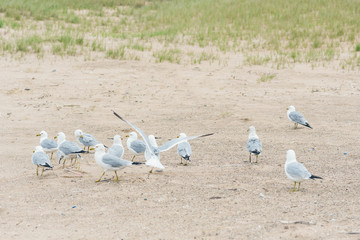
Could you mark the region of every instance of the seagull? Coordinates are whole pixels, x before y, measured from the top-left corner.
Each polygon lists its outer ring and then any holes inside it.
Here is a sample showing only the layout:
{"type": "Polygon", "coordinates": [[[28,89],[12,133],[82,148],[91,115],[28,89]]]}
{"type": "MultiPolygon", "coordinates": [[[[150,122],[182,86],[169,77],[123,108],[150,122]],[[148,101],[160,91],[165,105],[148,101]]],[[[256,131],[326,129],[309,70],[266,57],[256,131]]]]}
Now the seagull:
{"type": "Polygon", "coordinates": [[[87,145],[88,149],[89,152],[90,148],[91,147],[95,146],[95,145],[100,143],[91,135],[87,133],[83,133],[80,129],[77,129],[74,133],[75,136],[82,145],[84,145],[84,151],[87,145]]]}
{"type": "MultiPolygon", "coordinates": [[[[185,165],[187,165],[187,161],[190,162],[190,157],[192,153],[192,150],[190,145],[186,139],[184,142],[179,143],[177,149],[178,153],[181,158],[181,165],[182,163],[182,159],[185,159],[185,165]]],[[[183,139],[181,138],[186,138],[186,134],[184,133],[180,133],[178,137],[178,138],[183,139]]]]}
{"type": "Polygon", "coordinates": [[[104,169],[104,171],[100,178],[95,182],[100,182],[102,178],[108,169],[109,170],[115,171],[116,179],[113,181],[118,183],[119,179],[117,174],[117,170],[124,168],[128,166],[135,165],[143,164],[144,163],[133,162],[126,160],[124,160],[111,154],[105,152],[105,148],[103,144],[97,144],[95,147],[95,152],[94,156],[96,163],[104,169]]]}
{"type": "Polygon", "coordinates": [[[42,170],[41,175],[42,177],[45,168],[53,168],[50,164],[50,160],[48,155],[46,154],[41,146],[37,146],[32,156],[32,160],[33,164],[37,166],[36,171],[37,177],[38,175],[38,168],[41,167],[42,167],[42,170]]]}
{"type": "Polygon", "coordinates": [[[162,169],[166,168],[161,164],[160,159],[160,153],[166,151],[170,149],[178,144],[187,140],[195,139],[196,138],[209,136],[215,134],[213,133],[207,134],[182,138],[176,138],[169,141],[159,147],[153,146],[150,141],[149,138],[142,130],[123,118],[113,111],[113,114],[120,119],[128,124],[140,134],[144,140],[146,147],[147,154],[145,154],[146,159],[146,163],[145,164],[152,167],[153,168],[149,171],[149,175],[152,172],[154,168],[162,169]]]}
{"type": "Polygon", "coordinates": [[[122,139],[120,135],[115,135],[113,139],[113,145],[108,149],[108,153],[120,158],[122,158],[124,154],[124,149],[122,143],[122,139]]]}
{"type": "Polygon", "coordinates": [[[294,106],[289,106],[287,109],[287,115],[289,119],[293,122],[294,122],[294,129],[296,129],[298,125],[299,124],[300,124],[307,127],[312,129],[312,128],[302,114],[296,111],[294,106]]]}
{"type": "Polygon", "coordinates": [[[65,165],[66,159],[70,158],[71,160],[76,159],[79,155],[80,157],[80,153],[88,153],[88,152],[80,148],[76,143],[71,141],[67,141],[64,133],[63,132],[59,132],[55,137],[57,140],[58,146],[59,146],[58,150],[59,150],[62,156],[61,155],[59,159],[59,153],[58,155],[59,161],[59,165],[61,161],[64,157],[63,167],[64,169],[65,165]]]}
{"type": "Polygon", "coordinates": [[[58,145],[55,140],[49,139],[48,140],[48,135],[46,131],[42,130],[44,131],[39,132],[41,133],[36,135],[36,136],[40,136],[40,145],[46,153],[51,153],[51,155],[50,159],[52,159],[53,153],[54,152],[57,150],[58,146],[58,145]]]}
{"type": "Polygon", "coordinates": [[[285,167],[285,172],[288,178],[294,181],[294,187],[292,191],[295,191],[296,184],[298,181],[298,187],[297,191],[301,190],[300,189],[300,184],[302,180],[307,179],[314,179],[319,178],[317,179],[322,179],[322,178],[311,174],[302,163],[297,162],[295,152],[292,150],[288,150],[287,153],[285,167]]]}
{"type": "Polygon", "coordinates": [[[137,136],[136,132],[132,132],[128,135],[125,136],[128,137],[127,144],[128,149],[132,152],[134,153],[134,155],[131,161],[133,161],[136,155],[139,155],[145,152],[146,148],[146,144],[142,140],[138,140],[138,136],[137,136]]]}
{"type": "Polygon", "coordinates": [[[260,155],[262,151],[262,144],[258,137],[256,133],[256,130],[254,126],[250,126],[248,132],[249,130],[249,134],[247,144],[247,149],[249,152],[249,160],[251,164],[251,156],[253,153],[256,157],[256,164],[258,161],[258,155],[260,155]]]}

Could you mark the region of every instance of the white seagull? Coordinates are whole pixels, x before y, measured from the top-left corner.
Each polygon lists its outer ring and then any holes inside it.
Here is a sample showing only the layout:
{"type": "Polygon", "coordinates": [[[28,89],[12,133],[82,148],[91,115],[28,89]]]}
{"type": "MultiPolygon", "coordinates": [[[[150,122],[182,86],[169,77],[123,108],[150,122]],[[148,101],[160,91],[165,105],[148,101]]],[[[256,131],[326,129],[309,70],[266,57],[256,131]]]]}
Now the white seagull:
{"type": "Polygon", "coordinates": [[[116,179],[113,181],[118,183],[119,179],[117,174],[117,170],[124,168],[128,166],[135,165],[143,164],[144,163],[133,162],[126,160],[124,160],[111,154],[105,152],[105,148],[103,144],[97,144],[95,147],[95,152],[94,156],[96,163],[104,169],[104,171],[100,178],[95,182],[100,182],[102,178],[108,169],[109,170],[115,171],[116,179]]]}
{"type": "Polygon", "coordinates": [[[128,135],[125,136],[128,137],[127,144],[128,149],[135,154],[131,160],[132,161],[134,160],[135,156],[139,155],[145,152],[146,148],[146,144],[142,140],[138,140],[138,136],[137,136],[136,132],[132,132],[128,135]]]}
{"type": "Polygon", "coordinates": [[[153,146],[150,141],[149,138],[142,130],[123,118],[113,111],[114,115],[120,119],[128,124],[140,134],[144,140],[146,147],[147,154],[145,154],[146,159],[146,163],[145,164],[152,167],[152,168],[148,174],[152,173],[152,172],[154,168],[162,169],[166,168],[161,164],[160,159],[160,153],[166,151],[170,149],[178,144],[187,140],[195,139],[196,138],[209,136],[215,134],[213,133],[207,134],[182,138],[176,138],[169,141],[165,143],[159,147],[153,146]]]}
{"type": "Polygon", "coordinates": [[[38,175],[38,168],[41,167],[42,167],[42,171],[41,175],[42,177],[45,168],[53,168],[50,164],[50,160],[48,155],[46,154],[41,146],[37,146],[32,156],[32,160],[33,164],[37,166],[36,171],[37,177],[38,175]]]}
{"type": "Polygon", "coordinates": [[[249,160],[251,163],[251,156],[253,153],[256,157],[256,164],[258,161],[258,155],[260,155],[262,151],[262,144],[258,137],[256,133],[256,130],[254,126],[250,126],[248,132],[249,130],[249,134],[247,144],[247,149],[249,152],[249,160]]]}
{"type": "Polygon", "coordinates": [[[294,129],[296,129],[298,125],[299,124],[300,124],[307,127],[312,129],[312,128],[302,114],[296,111],[294,106],[289,106],[287,109],[287,115],[290,121],[294,122],[294,129]]]}
{"type": "Polygon", "coordinates": [[[300,183],[305,179],[314,179],[319,178],[317,179],[322,179],[322,178],[311,174],[302,163],[297,162],[295,152],[292,150],[288,150],[287,153],[285,167],[285,172],[288,178],[294,181],[294,187],[292,191],[295,191],[296,183],[298,183],[298,187],[297,191],[301,190],[300,189],[300,183]]]}
{"type": "MultiPolygon", "coordinates": [[[[181,160],[181,165],[182,163],[182,159],[185,159],[185,165],[187,165],[190,160],[191,162],[190,157],[192,153],[192,150],[190,145],[188,141],[186,140],[183,142],[179,143],[177,147],[178,155],[179,155],[181,160]]],[[[186,138],[186,134],[184,133],[180,133],[178,137],[178,138],[183,139],[181,138],[186,138]]]]}
{"type": "Polygon", "coordinates": [[[71,159],[71,161],[81,155],[79,154],[82,153],[86,153],[88,152],[84,150],[79,147],[76,143],[71,141],[67,141],[64,133],[63,132],[59,132],[56,137],[59,148],[58,146],[58,151],[60,151],[60,155],[58,152],[58,156],[59,164],[64,157],[63,167],[64,169],[65,165],[66,159],[71,159]]]}
{"type": "Polygon", "coordinates": [[[41,133],[36,135],[36,136],[40,136],[40,145],[46,153],[51,153],[51,155],[50,159],[52,159],[53,153],[54,152],[57,150],[58,146],[58,145],[55,140],[49,139],[48,140],[48,135],[46,131],[42,130],[44,131],[39,132],[41,133]]]}
{"type": "Polygon", "coordinates": [[[122,137],[119,135],[115,135],[113,139],[113,145],[108,149],[108,153],[120,158],[122,158],[124,154],[124,148],[122,144],[122,137]]]}
{"type": "Polygon", "coordinates": [[[84,146],[84,151],[86,146],[87,148],[88,146],[88,151],[91,149],[89,148],[95,146],[95,145],[100,143],[91,135],[87,133],[83,133],[82,130],[78,129],[76,130],[75,130],[74,134],[78,141],[84,146]]]}

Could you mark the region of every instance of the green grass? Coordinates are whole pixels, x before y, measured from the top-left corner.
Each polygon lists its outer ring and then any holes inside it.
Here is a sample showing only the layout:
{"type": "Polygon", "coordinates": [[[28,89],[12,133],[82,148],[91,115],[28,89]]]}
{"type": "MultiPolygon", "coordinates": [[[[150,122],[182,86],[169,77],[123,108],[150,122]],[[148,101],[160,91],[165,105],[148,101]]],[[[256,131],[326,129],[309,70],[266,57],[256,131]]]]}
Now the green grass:
{"type": "Polygon", "coordinates": [[[264,82],[268,82],[272,80],[272,79],[276,77],[276,74],[266,73],[264,73],[264,75],[263,73],[257,81],[259,83],[264,82]]]}
{"type": "MultiPolygon", "coordinates": [[[[11,39],[2,39],[3,46],[15,40],[18,52],[29,53],[41,53],[46,46],[50,46],[53,54],[75,55],[90,51],[103,52],[104,57],[119,59],[133,59],[133,51],[150,52],[155,61],[179,63],[190,55],[192,65],[207,61],[212,62],[228,52],[245,55],[245,64],[287,66],[294,63],[314,63],[334,60],[344,51],[348,51],[350,56],[353,51],[360,52],[360,20],[359,16],[360,8],[359,0],[296,0],[292,1],[284,0],[255,1],[251,0],[181,0],[175,1],[153,0],[84,0],[80,1],[66,0],[0,0],[0,28],[12,28],[11,39]],[[38,36],[42,41],[36,44],[21,39],[27,37],[22,34],[24,28],[29,36],[38,36]],[[209,48],[214,49],[210,54],[203,50],[180,50],[186,45],[205,49],[209,48]],[[122,54],[125,50],[111,47],[119,45],[126,46],[126,54],[122,54]],[[153,47],[154,42],[157,47],[153,47]]],[[[6,47],[2,47],[0,51],[14,54],[6,47]]],[[[343,59],[345,63],[355,61],[343,59]]]]}

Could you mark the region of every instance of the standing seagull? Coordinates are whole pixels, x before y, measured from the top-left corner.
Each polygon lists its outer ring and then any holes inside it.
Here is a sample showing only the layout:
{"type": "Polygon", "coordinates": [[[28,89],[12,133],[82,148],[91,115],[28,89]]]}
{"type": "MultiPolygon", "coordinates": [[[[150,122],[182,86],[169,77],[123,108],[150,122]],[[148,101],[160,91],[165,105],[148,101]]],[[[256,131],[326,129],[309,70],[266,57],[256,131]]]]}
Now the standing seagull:
{"type": "MultiPolygon", "coordinates": [[[[85,151],[79,147],[76,143],[71,141],[67,141],[64,133],[63,132],[59,132],[55,138],[57,138],[59,148],[58,149],[61,153],[62,156],[59,159],[59,165],[61,161],[63,157],[64,158],[63,167],[64,169],[65,165],[66,159],[70,158],[71,160],[76,159],[79,155],[80,157],[80,153],[87,153],[87,151],[85,151]]],[[[79,164],[80,166],[80,161],[79,164]]]]}
{"type": "Polygon", "coordinates": [[[122,158],[124,154],[124,149],[122,143],[122,139],[120,135],[115,135],[113,139],[113,145],[109,148],[108,153],[120,158],[122,158]]]}
{"type": "Polygon", "coordinates": [[[42,130],[44,131],[39,132],[41,133],[36,135],[36,136],[40,136],[40,145],[46,153],[51,153],[51,155],[50,159],[52,159],[53,153],[54,152],[57,150],[58,145],[55,140],[49,139],[48,140],[48,135],[46,131],[42,130]]]}
{"type": "Polygon", "coordinates": [[[51,168],[53,168],[50,164],[50,160],[48,155],[46,154],[41,146],[37,146],[32,156],[32,160],[33,164],[37,166],[36,173],[38,177],[38,168],[41,167],[42,167],[42,171],[41,176],[43,175],[44,169],[45,167],[53,169],[51,168]]]}
{"type": "Polygon", "coordinates": [[[294,129],[296,129],[299,123],[300,124],[304,126],[308,127],[312,129],[312,128],[302,114],[296,111],[294,106],[289,106],[287,109],[287,115],[289,119],[293,122],[294,122],[294,129]]]}
{"type": "Polygon", "coordinates": [[[103,144],[97,144],[95,147],[95,152],[94,156],[96,163],[104,169],[104,171],[100,178],[95,182],[97,182],[101,181],[102,176],[103,177],[107,170],[110,170],[115,171],[116,179],[113,181],[118,183],[119,179],[117,174],[117,170],[127,167],[127,166],[136,165],[142,164],[142,163],[127,161],[129,160],[124,160],[111,154],[105,152],[105,148],[103,144]]]}
{"type": "Polygon", "coordinates": [[[251,156],[253,153],[256,157],[256,164],[258,161],[258,155],[260,155],[262,151],[262,144],[258,137],[256,133],[256,130],[254,126],[250,126],[248,132],[249,130],[249,135],[247,143],[247,149],[249,152],[249,160],[251,164],[251,156]]]}
{"type": "Polygon", "coordinates": [[[187,137],[180,139],[181,138],[176,138],[169,141],[159,147],[153,146],[150,141],[148,136],[139,128],[134,125],[128,121],[124,119],[115,112],[113,111],[114,115],[131,126],[133,128],[141,135],[144,140],[145,141],[147,154],[145,154],[146,159],[146,163],[145,164],[152,167],[153,168],[149,171],[149,175],[153,170],[155,168],[164,169],[165,167],[161,164],[160,159],[160,152],[163,152],[168,150],[180,143],[182,142],[200,137],[204,137],[209,136],[215,134],[213,133],[196,136],[187,137]]]}
{"type": "Polygon", "coordinates": [[[95,145],[100,143],[91,135],[87,133],[83,133],[80,129],[77,129],[74,133],[75,136],[82,145],[84,145],[84,151],[86,147],[88,147],[88,151],[91,149],[89,148],[95,146],[95,145]]]}
{"type": "Polygon", "coordinates": [[[322,178],[311,174],[302,163],[297,162],[295,152],[292,150],[288,150],[287,153],[285,167],[285,172],[288,178],[294,181],[294,187],[292,191],[296,191],[295,189],[297,181],[299,183],[297,191],[301,190],[300,189],[300,184],[302,180],[307,179],[316,179],[314,178],[322,179],[322,178]]]}
{"type": "Polygon", "coordinates": [[[145,152],[146,148],[146,144],[142,140],[138,140],[138,136],[137,136],[136,132],[131,132],[130,134],[125,137],[128,137],[127,144],[128,149],[135,154],[131,160],[132,161],[134,160],[135,156],[139,155],[145,152]]]}
{"type": "MultiPolygon", "coordinates": [[[[190,157],[192,153],[192,150],[190,145],[186,139],[184,142],[179,143],[177,149],[178,153],[181,158],[181,165],[182,163],[182,159],[185,159],[185,165],[187,165],[190,160],[191,162],[190,157]]],[[[178,137],[178,138],[183,139],[181,138],[186,138],[186,134],[184,133],[180,133],[178,137]]]]}

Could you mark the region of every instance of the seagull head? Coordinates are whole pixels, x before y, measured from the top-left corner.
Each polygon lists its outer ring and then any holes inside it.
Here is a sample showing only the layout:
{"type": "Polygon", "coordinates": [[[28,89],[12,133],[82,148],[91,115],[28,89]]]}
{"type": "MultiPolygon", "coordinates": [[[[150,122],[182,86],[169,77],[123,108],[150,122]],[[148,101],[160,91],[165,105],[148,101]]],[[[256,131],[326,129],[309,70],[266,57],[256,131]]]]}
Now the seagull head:
{"type": "Polygon", "coordinates": [[[117,145],[121,143],[121,140],[123,140],[120,135],[115,135],[113,139],[113,143],[117,145]]]}
{"type": "Polygon", "coordinates": [[[60,145],[58,144],[64,142],[66,138],[64,133],[62,132],[60,132],[53,138],[57,139],[58,145],[60,145]]]}
{"type": "Polygon", "coordinates": [[[254,126],[250,126],[248,130],[249,134],[248,140],[249,139],[254,138],[258,138],[257,133],[256,135],[256,130],[254,126]]]}
{"type": "Polygon", "coordinates": [[[132,139],[137,139],[138,137],[136,133],[137,132],[132,132],[128,135],[125,136],[128,137],[132,139]]]}
{"type": "Polygon", "coordinates": [[[286,159],[286,163],[296,162],[296,155],[294,151],[292,150],[288,150],[287,152],[286,159]]]}
{"type": "Polygon", "coordinates": [[[105,148],[103,144],[98,144],[96,145],[95,146],[95,151],[98,152],[105,152],[105,148]]]}
{"type": "Polygon", "coordinates": [[[176,138],[185,138],[186,136],[186,134],[184,133],[180,133],[178,137],[176,138]]]}
{"type": "Polygon", "coordinates": [[[148,137],[150,142],[153,147],[158,147],[155,136],[153,135],[149,135],[148,137]]]}
{"type": "Polygon", "coordinates": [[[291,112],[295,111],[295,107],[294,106],[290,106],[286,109],[291,112]]]}
{"type": "Polygon", "coordinates": [[[41,138],[47,138],[48,136],[47,132],[43,130],[38,134],[35,136],[41,136],[41,138]]]}
{"type": "Polygon", "coordinates": [[[36,146],[34,153],[35,152],[43,152],[43,148],[40,146],[36,146]]]}
{"type": "Polygon", "coordinates": [[[76,138],[80,138],[79,137],[83,138],[83,133],[80,129],[76,129],[78,130],[75,130],[74,134],[76,138]]]}

